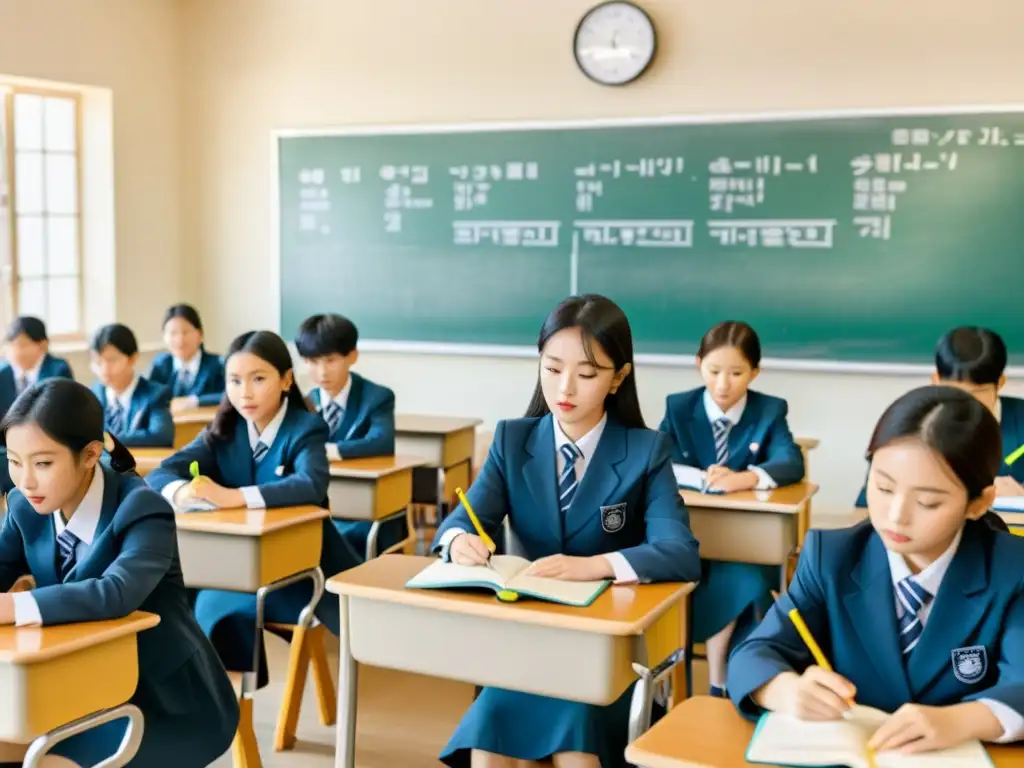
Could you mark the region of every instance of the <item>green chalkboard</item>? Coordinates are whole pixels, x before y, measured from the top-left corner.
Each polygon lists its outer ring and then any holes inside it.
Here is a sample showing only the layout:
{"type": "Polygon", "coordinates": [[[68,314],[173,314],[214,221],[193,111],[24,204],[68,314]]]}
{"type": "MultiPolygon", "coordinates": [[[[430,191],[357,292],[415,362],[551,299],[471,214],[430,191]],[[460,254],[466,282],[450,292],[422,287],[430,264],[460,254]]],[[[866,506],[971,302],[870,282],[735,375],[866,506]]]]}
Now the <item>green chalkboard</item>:
{"type": "Polygon", "coordinates": [[[1024,362],[1024,325],[1017,311],[1024,267],[1024,111],[994,112],[869,114],[691,121],[672,119],[593,124],[442,126],[277,136],[277,230],[279,239],[281,331],[289,337],[308,313],[336,310],[353,318],[365,340],[432,345],[530,347],[547,312],[569,293],[597,292],[617,300],[630,317],[639,354],[691,356],[702,333],[720,319],[744,319],[758,330],[768,358],[846,363],[917,364],[929,361],[937,337],[953,324],[985,324],[1004,335],[1017,363],[1024,362]]]}

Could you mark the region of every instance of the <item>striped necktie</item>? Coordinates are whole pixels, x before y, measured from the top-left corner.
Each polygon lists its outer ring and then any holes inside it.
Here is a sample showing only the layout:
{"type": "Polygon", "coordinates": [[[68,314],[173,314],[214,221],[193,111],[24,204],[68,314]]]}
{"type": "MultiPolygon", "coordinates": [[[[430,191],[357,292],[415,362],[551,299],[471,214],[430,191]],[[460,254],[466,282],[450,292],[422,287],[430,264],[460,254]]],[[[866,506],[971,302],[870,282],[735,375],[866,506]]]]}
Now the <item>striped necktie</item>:
{"type": "Polygon", "coordinates": [[[578,481],[576,469],[576,462],[582,455],[581,451],[572,443],[564,443],[559,450],[565,462],[559,481],[558,489],[559,493],[559,503],[560,509],[563,514],[569,509],[578,487],[578,481]]]}
{"type": "Polygon", "coordinates": [[[919,616],[919,612],[932,601],[933,595],[916,582],[912,576],[908,576],[897,583],[896,588],[897,597],[903,610],[902,614],[899,619],[900,644],[903,655],[908,656],[917,644],[923,632],[923,625],[919,616]]]}
{"type": "Polygon", "coordinates": [[[323,410],[323,416],[329,428],[329,435],[332,437],[340,425],[343,417],[344,410],[336,401],[331,400],[323,410]]]}
{"type": "Polygon", "coordinates": [[[269,451],[269,447],[261,441],[258,441],[253,449],[253,461],[258,464],[267,454],[269,451]]]}
{"type": "Polygon", "coordinates": [[[120,434],[124,428],[124,410],[118,400],[114,400],[108,407],[106,413],[107,431],[116,436],[120,434]]]}
{"type": "Polygon", "coordinates": [[[66,580],[67,576],[74,567],[76,563],[76,547],[79,542],[78,538],[75,534],[65,528],[57,537],[56,540],[58,551],[60,578],[62,582],[66,580]]]}
{"type": "Polygon", "coordinates": [[[17,394],[19,395],[25,391],[28,388],[29,384],[27,376],[23,375],[24,376],[19,377],[17,383],[17,394]]]}
{"type": "Polygon", "coordinates": [[[193,383],[193,377],[190,371],[186,368],[180,369],[176,378],[176,384],[175,388],[180,395],[184,395],[187,394],[193,383]]]}
{"type": "Polygon", "coordinates": [[[716,463],[722,466],[726,465],[729,455],[728,439],[732,428],[732,423],[728,418],[723,417],[716,420],[713,424],[713,428],[716,453],[716,463]]]}

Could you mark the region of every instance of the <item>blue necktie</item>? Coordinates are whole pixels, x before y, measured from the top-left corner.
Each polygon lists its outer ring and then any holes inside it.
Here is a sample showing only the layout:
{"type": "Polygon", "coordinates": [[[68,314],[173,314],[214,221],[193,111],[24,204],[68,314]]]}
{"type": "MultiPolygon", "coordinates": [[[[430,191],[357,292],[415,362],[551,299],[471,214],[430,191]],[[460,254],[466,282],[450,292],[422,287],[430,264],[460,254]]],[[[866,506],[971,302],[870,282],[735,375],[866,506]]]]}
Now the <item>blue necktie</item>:
{"type": "Polygon", "coordinates": [[[899,622],[900,644],[903,655],[908,656],[917,644],[923,632],[923,625],[918,613],[931,602],[934,597],[911,577],[907,576],[896,585],[896,591],[899,602],[903,609],[899,622]]]}
{"type": "Polygon", "coordinates": [[[324,409],[323,416],[329,428],[329,435],[333,436],[341,423],[344,411],[338,403],[332,400],[324,409]]]}
{"type": "Polygon", "coordinates": [[[558,486],[559,494],[559,507],[563,514],[569,509],[578,487],[578,482],[576,470],[576,461],[583,455],[573,443],[565,443],[559,449],[562,456],[566,461],[560,477],[558,486]]]}
{"type": "Polygon", "coordinates": [[[179,396],[187,395],[190,388],[193,382],[193,378],[189,370],[183,368],[178,373],[176,380],[176,386],[175,388],[179,396]]]}
{"type": "Polygon", "coordinates": [[[269,447],[261,441],[258,441],[253,450],[253,459],[255,463],[259,463],[267,454],[269,451],[269,447]]]}
{"type": "Polygon", "coordinates": [[[58,550],[60,578],[62,583],[74,567],[76,562],[76,547],[79,542],[78,537],[65,528],[57,537],[56,541],[58,550]]]}
{"type": "Polygon", "coordinates": [[[723,417],[713,422],[713,429],[715,442],[716,456],[716,464],[725,466],[728,460],[729,455],[728,440],[730,432],[732,428],[732,424],[727,418],[723,417]]]}
{"type": "Polygon", "coordinates": [[[29,385],[28,381],[27,376],[20,376],[17,382],[17,394],[19,395],[27,389],[29,385]]]}
{"type": "Polygon", "coordinates": [[[116,399],[113,403],[108,406],[106,415],[107,425],[107,430],[115,436],[119,435],[124,430],[124,410],[116,399]]]}

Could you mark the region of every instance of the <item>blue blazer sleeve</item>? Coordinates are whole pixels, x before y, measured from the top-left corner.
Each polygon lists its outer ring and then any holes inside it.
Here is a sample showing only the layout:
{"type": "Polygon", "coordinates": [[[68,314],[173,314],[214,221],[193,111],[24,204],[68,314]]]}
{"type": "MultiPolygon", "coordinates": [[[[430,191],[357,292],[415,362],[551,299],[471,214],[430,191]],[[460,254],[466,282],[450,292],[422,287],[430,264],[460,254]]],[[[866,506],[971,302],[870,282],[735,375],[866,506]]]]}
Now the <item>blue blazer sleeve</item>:
{"type": "Polygon", "coordinates": [[[805,466],[802,452],[795,441],[787,423],[788,405],[784,400],[779,400],[779,410],[774,416],[767,432],[763,449],[766,453],[766,458],[758,467],[764,471],[780,486],[790,485],[801,481],[805,473],[805,466]]]}
{"type": "Polygon", "coordinates": [[[21,576],[30,572],[24,552],[24,542],[20,531],[16,525],[13,514],[7,512],[0,530],[0,592],[7,592],[21,576]]]}
{"type": "Polygon", "coordinates": [[[145,377],[150,381],[165,386],[170,385],[171,381],[172,367],[170,354],[166,352],[161,352],[155,356],[145,377]]]}
{"type": "Polygon", "coordinates": [[[150,492],[142,492],[126,502],[134,507],[121,523],[116,516],[113,524],[122,526],[116,533],[120,544],[120,552],[99,578],[54,585],[35,589],[31,593],[37,602],[44,625],[105,620],[123,617],[138,609],[171,568],[177,551],[175,519],[172,509],[164,499],[150,492]]]}
{"type": "Polygon", "coordinates": [[[169,408],[170,402],[170,389],[161,387],[146,406],[147,412],[138,428],[118,435],[118,439],[127,447],[173,447],[175,427],[169,408]]]}
{"type": "Polygon", "coordinates": [[[642,582],[669,581],[699,581],[701,573],[700,568],[699,546],[689,527],[689,516],[681,497],[672,471],[668,441],[664,435],[657,434],[646,472],[646,482],[643,502],[646,528],[646,539],[644,543],[621,551],[642,582]]]}
{"type": "Polygon", "coordinates": [[[666,400],[665,414],[658,430],[668,436],[671,463],[678,464],[683,464],[700,468],[695,455],[690,461],[684,459],[681,447],[681,441],[670,417],[674,396],[670,395],[666,400]]]}
{"type": "Polygon", "coordinates": [[[293,448],[292,473],[272,482],[256,485],[268,508],[304,505],[322,505],[327,495],[329,480],[329,464],[324,446],[328,439],[328,427],[322,418],[316,417],[306,420],[306,428],[297,438],[293,448]]]}
{"type": "MultiPolygon", "coordinates": [[[[467,498],[485,530],[493,539],[498,540],[501,527],[509,507],[505,459],[504,455],[505,422],[498,422],[487,458],[479,474],[467,491],[467,498]]],[[[432,549],[437,549],[442,536],[448,529],[457,528],[474,533],[474,527],[461,502],[451,514],[447,516],[435,535],[432,549]]]]}
{"type": "Polygon", "coordinates": [[[800,674],[813,663],[813,658],[788,617],[788,612],[794,607],[798,608],[811,633],[827,653],[831,644],[827,609],[820,580],[821,565],[819,532],[812,530],[807,532],[794,578],[788,589],[770,609],[761,623],[746,640],[736,647],[728,662],[727,689],[736,707],[747,717],[756,718],[764,711],[749,697],[780,674],[789,671],[800,674]]]}
{"type": "Polygon", "coordinates": [[[342,458],[355,458],[393,455],[395,451],[395,397],[392,390],[380,387],[383,397],[371,408],[368,416],[370,423],[366,435],[356,439],[337,441],[336,446],[342,458]]]}
{"type": "Polygon", "coordinates": [[[73,372],[68,362],[62,358],[54,358],[56,364],[56,369],[55,376],[70,379],[74,378],[73,372]]]}
{"type": "Polygon", "coordinates": [[[221,402],[226,388],[223,359],[219,356],[204,352],[204,360],[209,369],[208,376],[203,386],[203,391],[196,395],[200,407],[216,406],[221,402]]]}
{"type": "Polygon", "coordinates": [[[221,478],[217,461],[214,452],[209,448],[202,434],[180,450],[163,460],[155,470],[146,475],[145,480],[150,487],[159,492],[168,484],[177,480],[191,480],[189,468],[193,461],[198,462],[200,474],[212,479],[220,484],[221,478]]]}
{"type": "Polygon", "coordinates": [[[966,700],[990,699],[1003,703],[1024,717],[1024,577],[1022,577],[1016,592],[1016,596],[1003,618],[1003,628],[997,661],[998,677],[996,684],[986,690],[969,695],[966,700]]]}

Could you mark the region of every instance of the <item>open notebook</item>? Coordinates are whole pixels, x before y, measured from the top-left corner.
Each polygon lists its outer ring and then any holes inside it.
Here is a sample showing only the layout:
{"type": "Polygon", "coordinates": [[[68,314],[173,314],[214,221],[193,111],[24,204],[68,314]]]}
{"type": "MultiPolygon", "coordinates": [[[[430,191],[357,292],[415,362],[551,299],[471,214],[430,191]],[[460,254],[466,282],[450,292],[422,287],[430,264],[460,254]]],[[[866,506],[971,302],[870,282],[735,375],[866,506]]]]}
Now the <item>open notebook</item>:
{"type": "MultiPolygon", "coordinates": [[[[825,722],[807,722],[782,713],[766,713],[760,720],[748,747],[746,758],[748,762],[795,766],[821,766],[838,765],[853,768],[872,768],[867,748],[870,736],[890,715],[874,708],[857,705],[850,710],[845,720],[825,722]]],[[[974,740],[946,750],[904,756],[896,750],[874,754],[876,768],[992,768],[992,763],[981,743],[974,740]]]]}
{"type": "Polygon", "coordinates": [[[997,496],[992,506],[995,511],[1015,512],[1024,512],[1024,496],[997,496]]]}
{"type": "Polygon", "coordinates": [[[695,467],[678,464],[673,464],[673,471],[678,487],[705,493],[718,494],[723,492],[719,489],[705,489],[706,476],[706,472],[695,467]]]}
{"type": "Polygon", "coordinates": [[[175,512],[196,512],[217,510],[219,508],[210,502],[200,499],[193,498],[183,505],[172,504],[175,512]]]}
{"type": "Polygon", "coordinates": [[[436,589],[479,588],[490,589],[496,592],[510,590],[520,595],[550,602],[579,607],[589,606],[611,581],[570,581],[529,576],[523,573],[532,563],[524,558],[507,555],[494,555],[490,561],[490,566],[462,566],[437,560],[406,583],[406,588],[436,589]]]}

